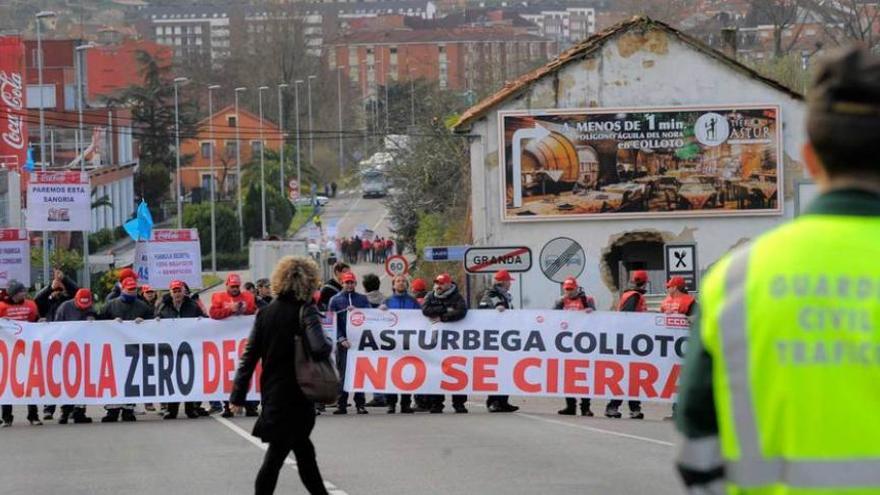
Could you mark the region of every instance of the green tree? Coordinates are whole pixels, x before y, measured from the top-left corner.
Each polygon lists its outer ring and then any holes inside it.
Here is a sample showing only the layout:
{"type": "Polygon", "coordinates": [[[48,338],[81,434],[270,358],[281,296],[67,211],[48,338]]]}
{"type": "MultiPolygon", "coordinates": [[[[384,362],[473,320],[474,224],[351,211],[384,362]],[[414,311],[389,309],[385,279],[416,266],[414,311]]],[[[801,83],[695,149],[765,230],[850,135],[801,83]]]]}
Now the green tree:
{"type": "MultiPolygon", "coordinates": [[[[82,252],[57,247],[50,251],[50,264],[52,268],[58,268],[68,274],[73,274],[83,267],[83,263],[82,252]]],[[[43,251],[42,247],[33,247],[30,249],[31,263],[31,267],[42,269],[43,265],[43,251]]]]}
{"type": "MultiPolygon", "coordinates": [[[[216,204],[215,209],[217,251],[221,253],[231,253],[239,251],[240,247],[238,224],[236,213],[230,206],[223,204],[216,204]]],[[[211,244],[211,226],[210,203],[196,204],[186,205],[184,209],[183,218],[184,225],[198,229],[202,255],[210,254],[211,244]]]]}
{"type": "MultiPolygon", "coordinates": [[[[283,197],[276,186],[268,183],[266,189],[266,220],[268,235],[285,236],[296,209],[287,198],[283,197]]],[[[261,188],[258,181],[247,186],[243,208],[244,228],[246,237],[250,239],[262,239],[262,223],[261,188]]]]}
{"type": "MultiPolygon", "coordinates": [[[[136,56],[140,64],[143,84],[125,89],[118,97],[109,100],[110,106],[125,106],[131,110],[133,124],[139,134],[139,141],[141,172],[136,179],[136,190],[154,210],[153,215],[158,214],[158,207],[169,192],[170,175],[175,163],[175,128],[176,124],[174,98],[175,91],[170,67],[162,65],[147,52],[139,51],[136,56]]],[[[178,114],[181,136],[192,136],[195,132],[197,118],[194,104],[179,94],[178,114]]],[[[185,162],[189,157],[181,157],[185,162]]]]}

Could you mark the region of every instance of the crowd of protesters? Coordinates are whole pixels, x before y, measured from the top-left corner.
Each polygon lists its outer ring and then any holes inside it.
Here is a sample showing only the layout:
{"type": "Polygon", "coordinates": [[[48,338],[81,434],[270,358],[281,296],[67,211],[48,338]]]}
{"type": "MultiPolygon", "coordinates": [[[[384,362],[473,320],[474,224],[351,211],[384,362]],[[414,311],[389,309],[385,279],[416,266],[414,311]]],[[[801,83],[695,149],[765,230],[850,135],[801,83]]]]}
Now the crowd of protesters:
{"type": "Polygon", "coordinates": [[[395,254],[395,250],[396,244],[394,240],[377,236],[373,239],[363,238],[356,234],[355,236],[342,238],[337,240],[337,250],[345,262],[350,264],[367,263],[384,264],[387,258],[395,254]]]}
{"type": "MultiPolygon", "coordinates": [[[[149,319],[190,318],[223,319],[234,316],[255,314],[273,302],[273,287],[267,278],[243,283],[240,276],[233,273],[226,278],[224,291],[214,293],[207,305],[183,281],[173,280],[165,291],[146,284],[138,284],[137,274],[128,268],[121,270],[100,311],[95,311],[93,295],[89,289],[79,287],[60,270],[55,270],[53,280],[32,299],[27,299],[27,287],[12,280],[5,291],[0,291],[0,318],[23,321],[63,321],[108,320],[142,322],[149,319]]],[[[374,274],[364,275],[361,281],[362,292],[358,290],[358,278],[345,260],[333,265],[332,276],[313,296],[318,311],[335,313],[337,326],[336,365],[341,379],[345,376],[347,351],[351,346],[346,333],[346,315],[349,308],[405,309],[419,310],[431,320],[448,322],[464,319],[468,310],[467,302],[448,273],[436,275],[431,288],[422,278],[411,279],[404,275],[393,277],[389,294],[383,294],[379,277],[374,274]]],[[[439,395],[412,395],[375,394],[369,403],[364,393],[356,392],[352,397],[356,414],[368,414],[367,407],[386,407],[388,413],[411,413],[418,411],[442,413],[445,407],[444,397],[439,395]]],[[[483,292],[478,309],[504,311],[514,308],[510,290],[514,278],[503,269],[494,275],[493,285],[483,292]]],[[[687,293],[685,279],[674,277],[667,282],[667,297],[661,305],[660,312],[693,315],[695,308],[694,298],[687,293]]],[[[591,312],[597,310],[594,298],[585,293],[574,277],[562,283],[563,296],[555,302],[555,310],[591,312]]],[[[620,295],[617,311],[647,312],[645,295],[648,277],[644,270],[631,273],[631,286],[620,295]]],[[[184,403],[184,414],[191,419],[217,413],[230,418],[234,413],[229,403],[217,401],[206,410],[199,401],[184,403]]],[[[109,404],[102,422],[135,421],[135,404],[109,404]]],[[[58,423],[92,423],[84,405],[63,405],[58,423]]],[[[558,414],[593,416],[589,398],[568,397],[558,414]]],[[[517,412],[518,407],[510,404],[508,396],[489,396],[485,404],[490,413],[517,412]]],[[[27,419],[31,425],[41,425],[43,420],[55,419],[56,406],[45,406],[41,420],[37,405],[29,405],[27,419]]],[[[146,411],[157,411],[166,419],[177,419],[180,404],[169,403],[156,408],[151,404],[145,405],[146,411]]],[[[335,415],[347,414],[350,406],[349,395],[341,381],[335,415]]],[[[605,417],[620,418],[622,401],[612,400],[606,405],[605,417]]],[[[452,407],[455,413],[467,413],[465,395],[452,395],[452,407]]],[[[628,401],[631,419],[644,418],[639,401],[628,401]]],[[[242,408],[247,416],[259,416],[259,402],[247,401],[242,408]]],[[[13,418],[11,406],[3,405],[1,418],[3,426],[12,426],[13,418]]],[[[393,249],[393,243],[377,238],[374,243],[393,249]]],[[[320,414],[326,409],[320,404],[315,413],[320,414]]],[[[355,237],[349,240],[354,245],[359,239],[355,237]]]]}

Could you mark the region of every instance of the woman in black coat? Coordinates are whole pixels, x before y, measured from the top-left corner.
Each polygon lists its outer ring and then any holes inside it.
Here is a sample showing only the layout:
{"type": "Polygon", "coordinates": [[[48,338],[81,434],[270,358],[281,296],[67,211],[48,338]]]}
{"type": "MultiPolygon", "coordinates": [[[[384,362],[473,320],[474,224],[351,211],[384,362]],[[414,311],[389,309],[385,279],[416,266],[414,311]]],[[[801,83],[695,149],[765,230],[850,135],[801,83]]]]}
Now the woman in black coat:
{"type": "Polygon", "coordinates": [[[262,360],[262,371],[260,379],[262,409],[251,434],[270,444],[256,479],[256,495],[269,494],[274,492],[280,470],[289,452],[293,450],[302,482],[310,494],[327,494],[316,460],[314,447],[309,438],[315,423],[314,404],[305,397],[297,382],[294,360],[294,334],[303,335],[305,325],[312,330],[321,331],[320,316],[311,296],[320,286],[319,270],[315,262],[308,258],[288,256],[282,259],[274,269],[271,282],[277,298],[258,312],[245,351],[241,357],[230,399],[234,412],[245,405],[250,382],[257,362],[262,360]]]}

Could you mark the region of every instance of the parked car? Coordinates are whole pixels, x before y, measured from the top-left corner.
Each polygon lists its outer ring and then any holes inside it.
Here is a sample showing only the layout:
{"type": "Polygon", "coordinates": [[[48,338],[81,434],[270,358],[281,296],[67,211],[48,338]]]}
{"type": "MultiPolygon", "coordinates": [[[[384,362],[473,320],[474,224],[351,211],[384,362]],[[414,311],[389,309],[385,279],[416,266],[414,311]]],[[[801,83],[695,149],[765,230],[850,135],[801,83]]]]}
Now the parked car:
{"type": "Polygon", "coordinates": [[[311,205],[316,206],[325,206],[329,203],[329,199],[327,196],[319,195],[314,197],[314,204],[311,197],[301,197],[295,201],[294,200],[294,205],[299,206],[307,206],[311,205]]]}

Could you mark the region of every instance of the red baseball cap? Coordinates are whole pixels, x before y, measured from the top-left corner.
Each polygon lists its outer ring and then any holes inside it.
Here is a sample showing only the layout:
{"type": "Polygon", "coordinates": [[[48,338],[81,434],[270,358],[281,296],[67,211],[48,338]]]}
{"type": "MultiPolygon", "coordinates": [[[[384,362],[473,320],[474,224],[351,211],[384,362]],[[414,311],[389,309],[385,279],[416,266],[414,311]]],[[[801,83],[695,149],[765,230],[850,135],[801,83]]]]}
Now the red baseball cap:
{"type": "Polygon", "coordinates": [[[132,289],[136,289],[137,287],[137,282],[135,278],[133,277],[129,277],[124,279],[123,279],[121,283],[122,288],[126,290],[132,289]]]}
{"type": "Polygon", "coordinates": [[[184,289],[184,283],[180,280],[172,280],[169,287],[171,290],[176,289],[184,289]]]}
{"type": "Polygon", "coordinates": [[[89,289],[85,288],[81,288],[76,292],[75,297],[75,305],[81,309],[86,309],[92,306],[93,302],[92,293],[89,289]]]}
{"type": "Polygon", "coordinates": [[[631,282],[636,283],[643,283],[648,281],[648,275],[647,271],[643,270],[636,270],[631,273],[631,282]]]}
{"type": "Polygon", "coordinates": [[[447,273],[443,273],[435,277],[434,282],[437,284],[446,285],[444,284],[449,284],[453,281],[452,280],[451,276],[447,273]]]}
{"type": "Polygon", "coordinates": [[[132,278],[137,279],[137,274],[130,268],[125,268],[120,271],[118,276],[118,280],[122,281],[126,279],[127,278],[132,278]]]}
{"type": "Polygon", "coordinates": [[[143,284],[141,287],[141,291],[142,293],[151,292],[155,292],[155,291],[151,286],[147,284],[143,284]]]}
{"type": "Polygon", "coordinates": [[[496,272],[494,276],[494,280],[498,282],[511,281],[515,280],[507,270],[501,270],[497,272],[496,272]]]}
{"type": "Polygon", "coordinates": [[[238,274],[232,273],[227,276],[225,284],[228,287],[237,286],[241,287],[241,278],[238,274]]]}
{"type": "Polygon", "coordinates": [[[349,271],[348,272],[344,272],[341,277],[341,280],[343,283],[348,282],[356,282],[356,276],[353,272],[349,271]]]}
{"type": "Polygon", "coordinates": [[[667,288],[675,287],[683,290],[686,286],[686,282],[684,278],[680,276],[675,276],[670,278],[666,285],[667,288]]]}
{"type": "Polygon", "coordinates": [[[563,289],[567,290],[574,289],[578,288],[578,284],[576,278],[572,277],[567,277],[564,281],[562,285],[563,289]]]}
{"type": "Polygon", "coordinates": [[[423,291],[427,290],[426,282],[421,278],[417,278],[412,281],[412,282],[411,286],[414,291],[423,291]]]}

